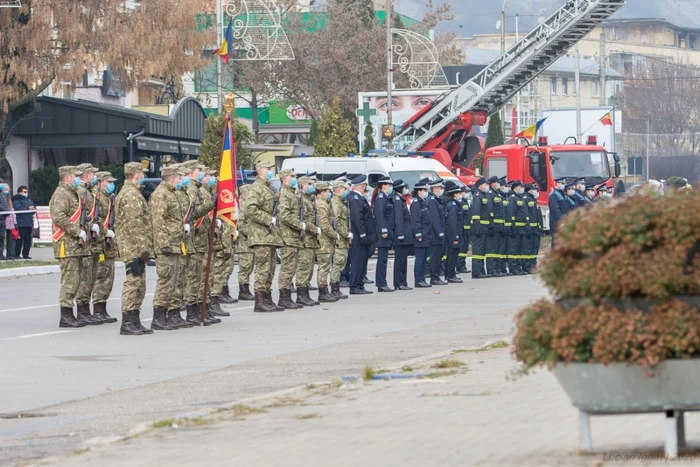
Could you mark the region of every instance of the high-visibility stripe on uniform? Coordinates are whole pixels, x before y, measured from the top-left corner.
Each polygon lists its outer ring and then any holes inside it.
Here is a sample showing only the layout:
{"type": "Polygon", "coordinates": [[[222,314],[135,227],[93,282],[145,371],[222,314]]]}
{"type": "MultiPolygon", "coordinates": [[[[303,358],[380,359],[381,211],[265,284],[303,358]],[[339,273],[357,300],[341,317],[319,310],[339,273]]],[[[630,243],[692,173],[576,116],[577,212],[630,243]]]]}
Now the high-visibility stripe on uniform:
{"type": "Polygon", "coordinates": [[[502,224],[506,221],[503,219],[494,219],[494,223],[498,224],[502,224]]]}
{"type": "Polygon", "coordinates": [[[486,258],[486,256],[480,255],[474,255],[471,257],[475,260],[485,260],[486,258]]]}
{"type": "Polygon", "coordinates": [[[522,227],[526,226],[526,223],[522,222],[516,222],[515,225],[517,227],[522,227]]]}
{"type": "Polygon", "coordinates": [[[486,220],[482,220],[481,219],[480,224],[485,225],[489,225],[490,223],[490,221],[486,220]]]}
{"type": "Polygon", "coordinates": [[[458,256],[460,257],[467,258],[468,256],[468,254],[466,253],[459,253],[458,256]]]}

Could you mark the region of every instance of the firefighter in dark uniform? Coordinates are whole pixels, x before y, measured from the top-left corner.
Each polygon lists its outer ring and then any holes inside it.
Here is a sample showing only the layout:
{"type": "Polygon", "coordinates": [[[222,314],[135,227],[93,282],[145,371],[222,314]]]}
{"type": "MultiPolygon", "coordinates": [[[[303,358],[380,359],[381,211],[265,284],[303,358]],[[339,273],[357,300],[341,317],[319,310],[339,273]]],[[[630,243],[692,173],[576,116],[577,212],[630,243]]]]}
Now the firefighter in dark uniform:
{"type": "Polygon", "coordinates": [[[393,245],[395,250],[393,280],[395,289],[403,291],[413,289],[407,285],[407,269],[409,248],[414,243],[414,239],[411,216],[405,196],[409,194],[407,185],[400,179],[393,181],[393,190],[392,201],[394,206],[395,224],[396,225],[393,245]]]}
{"type": "Polygon", "coordinates": [[[393,183],[390,177],[384,176],[377,181],[376,196],[373,201],[374,216],[376,221],[377,251],[377,259],[375,275],[375,280],[378,292],[394,292],[393,288],[389,287],[386,279],[389,251],[393,245],[396,226],[395,221],[394,203],[391,198],[393,187],[393,183]]]}
{"type": "Polygon", "coordinates": [[[367,179],[366,175],[360,175],[352,180],[353,191],[349,196],[349,206],[351,226],[353,237],[351,245],[352,249],[352,253],[350,257],[351,266],[350,277],[350,293],[354,295],[361,294],[371,294],[372,292],[365,289],[363,278],[367,262],[369,258],[370,246],[376,242],[376,231],[375,221],[368,202],[365,197],[365,193],[367,185],[367,179]]]}
{"type": "Polygon", "coordinates": [[[526,249],[525,244],[525,238],[527,234],[528,224],[529,220],[528,207],[524,198],[524,185],[519,179],[511,183],[512,192],[509,198],[509,206],[513,224],[509,241],[508,249],[509,253],[508,260],[510,272],[514,275],[523,275],[527,274],[523,265],[529,254],[526,249]]]}
{"type": "Polygon", "coordinates": [[[573,197],[572,197],[575,202],[577,207],[582,207],[588,204],[586,200],[584,191],[586,187],[584,178],[579,178],[574,181],[574,189],[575,189],[573,197]]]}
{"type": "Polygon", "coordinates": [[[486,255],[486,268],[489,276],[502,277],[506,274],[501,272],[499,250],[501,243],[501,238],[504,234],[505,215],[502,202],[503,198],[500,189],[499,177],[493,176],[488,179],[490,190],[489,196],[491,201],[492,207],[490,214],[490,223],[488,231],[488,237],[486,255]]]}
{"type": "Polygon", "coordinates": [[[590,184],[585,186],[585,191],[584,196],[585,202],[586,204],[590,204],[594,203],[595,196],[596,192],[596,185],[594,184],[590,184]]]}
{"type": "Polygon", "coordinates": [[[501,196],[504,213],[503,234],[499,240],[498,259],[498,264],[500,274],[511,276],[513,272],[508,270],[508,260],[509,254],[508,250],[510,241],[509,239],[513,232],[513,226],[512,213],[510,209],[510,202],[509,198],[511,191],[509,184],[507,182],[505,177],[499,179],[499,193],[501,196]]]}
{"type": "Polygon", "coordinates": [[[423,178],[414,186],[413,197],[410,207],[410,211],[413,234],[415,238],[414,245],[414,252],[415,256],[414,267],[414,279],[416,288],[428,288],[432,286],[425,282],[425,272],[427,264],[426,260],[431,241],[431,224],[427,200],[429,187],[428,183],[429,179],[423,178]]]}
{"type": "Polygon", "coordinates": [[[539,250],[540,238],[544,235],[542,223],[542,214],[537,202],[538,191],[534,183],[525,184],[523,199],[527,207],[528,217],[528,222],[524,239],[524,243],[525,259],[522,263],[524,272],[531,274],[533,269],[536,265],[539,250]]]}
{"type": "Polygon", "coordinates": [[[570,211],[576,210],[579,206],[577,201],[575,183],[567,183],[565,187],[564,193],[567,198],[570,207],[570,211]]]}
{"type": "Polygon", "coordinates": [[[493,203],[488,192],[488,182],[484,177],[480,177],[474,185],[477,189],[473,197],[473,201],[471,209],[472,271],[472,279],[487,278],[485,265],[487,246],[487,242],[493,207],[493,203]]]}
{"type": "Polygon", "coordinates": [[[456,275],[456,263],[463,238],[462,239],[463,229],[462,210],[458,203],[461,198],[461,188],[452,181],[448,181],[445,185],[445,190],[450,199],[445,206],[445,233],[446,243],[447,263],[445,275],[448,283],[461,283],[464,281],[456,275]]]}
{"type": "Polygon", "coordinates": [[[462,197],[458,205],[462,209],[463,227],[463,240],[460,249],[459,256],[457,262],[457,273],[469,273],[472,271],[467,268],[466,261],[468,251],[470,243],[471,221],[471,201],[473,197],[471,190],[464,185],[461,189],[462,197]]]}
{"type": "Polygon", "coordinates": [[[428,197],[428,212],[430,217],[431,227],[430,268],[430,285],[445,285],[448,283],[441,280],[440,273],[442,258],[445,248],[445,221],[444,206],[440,199],[444,191],[444,184],[442,178],[429,183],[430,189],[430,193],[428,197]]]}
{"type": "Polygon", "coordinates": [[[564,190],[567,178],[563,177],[554,180],[555,186],[548,198],[549,216],[549,229],[552,236],[552,249],[555,245],[555,236],[558,225],[561,220],[570,210],[570,204],[564,190]]]}

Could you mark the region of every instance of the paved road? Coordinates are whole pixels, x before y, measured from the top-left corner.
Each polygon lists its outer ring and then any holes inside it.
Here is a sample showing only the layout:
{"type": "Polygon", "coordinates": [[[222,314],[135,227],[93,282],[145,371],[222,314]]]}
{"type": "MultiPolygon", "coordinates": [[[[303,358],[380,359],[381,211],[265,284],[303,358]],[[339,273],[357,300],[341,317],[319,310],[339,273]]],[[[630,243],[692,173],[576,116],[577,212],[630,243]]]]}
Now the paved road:
{"type": "MultiPolygon", "coordinates": [[[[494,334],[501,338],[516,309],[545,293],[533,277],[515,277],[475,281],[433,289],[355,297],[336,304],[268,315],[252,314],[252,305],[240,303],[231,308],[232,316],[219,325],[132,337],[118,336],[118,324],[70,330],[58,329],[57,274],[16,279],[0,279],[0,297],[12,296],[0,304],[0,375],[0,464],[19,458],[28,459],[70,451],[82,440],[101,434],[123,434],[137,423],[160,418],[202,406],[218,404],[327,377],[356,372],[367,362],[395,362],[466,344],[477,345],[494,336],[481,330],[474,335],[465,335],[464,329],[451,329],[449,322],[461,319],[497,320],[494,334]]],[[[111,313],[117,316],[123,269],[117,269],[116,289],[109,304],[111,313]]],[[[156,272],[149,267],[147,295],[143,310],[150,310],[156,272]]]]}

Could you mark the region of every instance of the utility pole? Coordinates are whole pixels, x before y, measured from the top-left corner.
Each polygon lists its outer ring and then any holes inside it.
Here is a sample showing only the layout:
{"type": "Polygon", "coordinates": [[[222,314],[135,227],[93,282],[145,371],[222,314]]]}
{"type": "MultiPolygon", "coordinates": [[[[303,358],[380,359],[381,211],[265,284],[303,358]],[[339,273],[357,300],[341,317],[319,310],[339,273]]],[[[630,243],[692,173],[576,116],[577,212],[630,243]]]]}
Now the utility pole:
{"type": "MultiPolygon", "coordinates": [[[[390,128],[393,125],[392,120],[392,109],[393,105],[392,100],[393,72],[392,33],[391,35],[392,9],[392,0],[386,0],[386,16],[385,20],[386,26],[387,56],[387,124],[390,128]]],[[[393,149],[393,136],[388,139],[388,149],[393,149]]]]}
{"type": "MultiPolygon", "coordinates": [[[[223,75],[222,77],[223,68],[221,59],[217,56],[216,60],[217,72],[217,106],[219,115],[221,115],[224,107],[223,88],[223,75]]],[[[221,44],[223,32],[223,9],[222,0],[216,0],[216,27],[217,35],[216,42],[217,48],[221,44]]],[[[228,47],[231,47],[230,43],[228,47]]]]}
{"type": "Polygon", "coordinates": [[[576,102],[576,125],[577,143],[582,144],[582,135],[581,112],[580,73],[579,48],[578,43],[575,47],[575,80],[576,102]]]}
{"type": "Polygon", "coordinates": [[[649,159],[650,153],[650,121],[651,120],[647,119],[646,124],[646,174],[647,182],[650,178],[650,171],[649,173],[650,167],[649,159]]]}
{"type": "MultiPolygon", "coordinates": [[[[522,93],[520,90],[517,95],[518,97],[514,99],[514,105],[516,105],[516,128],[513,132],[513,135],[518,134],[520,130],[521,124],[521,110],[520,106],[522,105],[522,93]]],[[[515,21],[515,43],[519,42],[519,16],[516,12],[515,21]]]]}
{"type": "MultiPolygon", "coordinates": [[[[501,15],[500,25],[501,29],[501,54],[503,55],[505,52],[505,18],[506,20],[505,11],[506,0],[503,0],[501,15]]],[[[501,116],[502,132],[505,136],[505,125],[506,117],[505,106],[500,111],[501,116]]]]}
{"type": "Polygon", "coordinates": [[[604,31],[601,28],[600,43],[600,95],[599,106],[607,106],[606,87],[606,40],[604,31]]]}

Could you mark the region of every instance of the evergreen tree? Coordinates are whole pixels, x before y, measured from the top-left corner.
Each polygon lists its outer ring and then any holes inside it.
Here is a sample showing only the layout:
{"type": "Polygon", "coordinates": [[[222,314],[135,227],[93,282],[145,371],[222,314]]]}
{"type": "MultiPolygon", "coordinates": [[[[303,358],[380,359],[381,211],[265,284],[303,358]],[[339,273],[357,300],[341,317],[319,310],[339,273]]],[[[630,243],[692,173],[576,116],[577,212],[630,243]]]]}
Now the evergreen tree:
{"type": "Polygon", "coordinates": [[[308,145],[313,147],[315,142],[318,137],[319,128],[318,124],[318,120],[314,119],[313,119],[311,123],[311,126],[308,141],[308,145]]]}
{"type": "Polygon", "coordinates": [[[359,10],[358,13],[364,27],[368,29],[373,28],[376,24],[374,5],[373,0],[359,0],[358,4],[356,8],[359,10]]]}
{"type": "Polygon", "coordinates": [[[392,27],[396,29],[406,29],[406,28],[401,18],[400,14],[394,11],[392,15],[392,27]]]}
{"type": "Polygon", "coordinates": [[[350,123],[342,118],[340,106],[336,98],[333,103],[328,109],[326,113],[320,120],[317,137],[314,140],[314,155],[321,157],[345,157],[350,153],[356,153],[357,148],[355,138],[353,135],[350,123]]]}
{"type": "Polygon", "coordinates": [[[487,150],[492,147],[502,145],[504,142],[504,137],[502,129],[502,125],[499,111],[490,117],[489,118],[489,125],[487,134],[487,138],[485,146],[487,150]]]}
{"type": "Polygon", "coordinates": [[[365,155],[371,150],[376,149],[376,145],[374,139],[374,129],[370,121],[367,121],[365,125],[363,146],[362,150],[365,155]]]}
{"type": "MultiPolygon", "coordinates": [[[[223,141],[225,126],[225,114],[217,115],[210,113],[205,122],[204,135],[201,145],[201,151],[198,159],[201,163],[218,170],[223,146],[223,141]]],[[[250,168],[251,160],[251,154],[250,150],[247,146],[254,138],[254,136],[247,126],[237,121],[235,114],[232,114],[232,120],[234,137],[236,141],[236,161],[237,165],[236,169],[245,168],[250,168]]]]}

